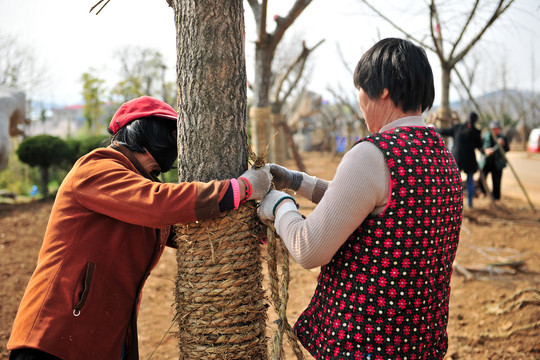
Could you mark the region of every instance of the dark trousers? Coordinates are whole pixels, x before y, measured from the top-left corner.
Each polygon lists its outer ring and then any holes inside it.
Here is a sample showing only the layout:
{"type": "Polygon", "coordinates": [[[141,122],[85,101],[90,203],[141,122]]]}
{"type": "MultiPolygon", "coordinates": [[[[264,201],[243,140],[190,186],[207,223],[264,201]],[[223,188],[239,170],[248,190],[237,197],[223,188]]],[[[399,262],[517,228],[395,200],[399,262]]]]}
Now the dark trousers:
{"type": "Polygon", "coordinates": [[[472,208],[473,204],[473,201],[475,193],[474,174],[474,172],[467,172],[466,187],[467,196],[468,200],[468,206],[472,208]]]}
{"type": "Polygon", "coordinates": [[[23,349],[19,349],[11,351],[10,355],[9,360],[62,360],[57,357],[41,351],[36,349],[24,348],[23,349]]]}
{"type": "MultiPolygon", "coordinates": [[[[492,190],[493,198],[496,200],[500,200],[501,196],[501,186],[502,174],[502,170],[503,169],[499,170],[494,167],[488,167],[486,166],[483,171],[486,182],[487,184],[487,176],[490,172],[491,173],[492,181],[492,190]]],[[[480,182],[480,188],[483,193],[486,193],[483,186],[482,182],[480,182]]]]}

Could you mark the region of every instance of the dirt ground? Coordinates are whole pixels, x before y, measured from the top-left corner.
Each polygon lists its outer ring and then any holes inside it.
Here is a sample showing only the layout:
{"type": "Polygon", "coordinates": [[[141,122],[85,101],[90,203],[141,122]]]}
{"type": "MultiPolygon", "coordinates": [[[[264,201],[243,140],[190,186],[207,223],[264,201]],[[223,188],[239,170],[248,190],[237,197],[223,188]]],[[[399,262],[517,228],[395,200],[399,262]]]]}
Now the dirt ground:
{"type": "MultiPolygon", "coordinates": [[[[510,168],[504,170],[502,200],[495,209],[487,198],[480,197],[475,200],[474,209],[465,209],[461,236],[452,283],[448,331],[449,345],[446,360],[469,359],[540,359],[540,154],[531,155],[523,152],[509,152],[509,158],[537,211],[533,213],[510,168]]],[[[0,359],[7,359],[6,345],[17,308],[28,280],[33,271],[52,204],[50,201],[25,204],[0,204],[0,359]]],[[[168,249],[146,284],[139,320],[140,359],[178,359],[178,352],[174,324],[171,328],[173,316],[173,294],[176,265],[174,250],[168,249]]],[[[290,299],[288,305],[288,318],[293,323],[308,303],[315,287],[318,270],[304,270],[291,260],[290,299]]],[[[322,178],[331,179],[341,158],[319,153],[306,153],[304,159],[308,172],[322,178]]],[[[272,337],[274,329],[272,323],[277,317],[273,308],[269,308],[267,337],[272,337]]],[[[307,215],[314,207],[302,200],[300,211],[307,215]]],[[[286,359],[295,358],[286,343],[286,359]]],[[[286,164],[294,169],[293,162],[286,164]]]]}

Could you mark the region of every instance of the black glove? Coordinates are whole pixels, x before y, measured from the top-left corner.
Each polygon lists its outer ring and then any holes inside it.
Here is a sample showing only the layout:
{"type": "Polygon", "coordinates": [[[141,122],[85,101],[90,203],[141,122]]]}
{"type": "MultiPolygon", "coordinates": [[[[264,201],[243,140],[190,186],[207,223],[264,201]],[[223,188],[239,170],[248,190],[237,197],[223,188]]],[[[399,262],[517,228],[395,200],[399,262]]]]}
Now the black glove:
{"type": "Polygon", "coordinates": [[[303,174],[298,171],[293,171],[286,168],[282,166],[275,164],[270,164],[270,172],[273,177],[273,182],[277,190],[281,190],[288,189],[296,191],[300,188],[303,178],[303,174]]]}

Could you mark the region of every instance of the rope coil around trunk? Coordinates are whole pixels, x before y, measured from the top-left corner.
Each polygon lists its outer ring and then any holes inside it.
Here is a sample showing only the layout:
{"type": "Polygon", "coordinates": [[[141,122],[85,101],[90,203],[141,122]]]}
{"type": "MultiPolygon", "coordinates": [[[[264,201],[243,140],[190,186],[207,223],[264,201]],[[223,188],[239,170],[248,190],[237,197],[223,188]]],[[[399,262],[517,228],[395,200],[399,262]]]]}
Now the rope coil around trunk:
{"type": "Polygon", "coordinates": [[[269,282],[272,302],[279,319],[275,321],[278,327],[272,341],[270,359],[277,360],[283,359],[284,355],[283,348],[283,334],[286,334],[292,349],[297,359],[304,359],[304,357],[297,338],[287,318],[286,310],[289,297],[288,291],[290,279],[289,262],[289,254],[284,244],[277,234],[272,223],[265,223],[267,226],[268,250],[268,262],[269,282]],[[278,267],[279,257],[281,257],[282,264],[281,269],[281,284],[278,272],[278,267]],[[278,247],[280,251],[278,256],[278,247]]]}
{"type": "Polygon", "coordinates": [[[263,279],[259,239],[260,235],[260,223],[257,216],[255,204],[247,203],[219,218],[175,226],[176,240],[179,247],[177,253],[178,270],[175,293],[176,310],[179,328],[178,338],[180,351],[179,359],[267,359],[266,328],[266,309],[262,284],[263,279]]]}

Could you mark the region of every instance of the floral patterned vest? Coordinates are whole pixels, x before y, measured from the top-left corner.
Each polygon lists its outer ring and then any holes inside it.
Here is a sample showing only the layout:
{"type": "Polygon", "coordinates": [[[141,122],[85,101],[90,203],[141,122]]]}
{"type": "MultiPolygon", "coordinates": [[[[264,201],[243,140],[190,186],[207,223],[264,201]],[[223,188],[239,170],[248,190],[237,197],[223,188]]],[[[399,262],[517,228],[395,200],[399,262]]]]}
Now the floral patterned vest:
{"type": "Polygon", "coordinates": [[[460,174],[454,159],[439,135],[430,127],[402,127],[371,135],[361,140],[371,142],[383,152],[390,172],[390,197],[386,208],[381,214],[368,217],[343,245],[328,264],[322,267],[313,299],[295,324],[295,331],[302,344],[317,359],[442,359],[447,349],[447,324],[451,273],[458,242],[462,216],[462,190],[460,174]]]}

